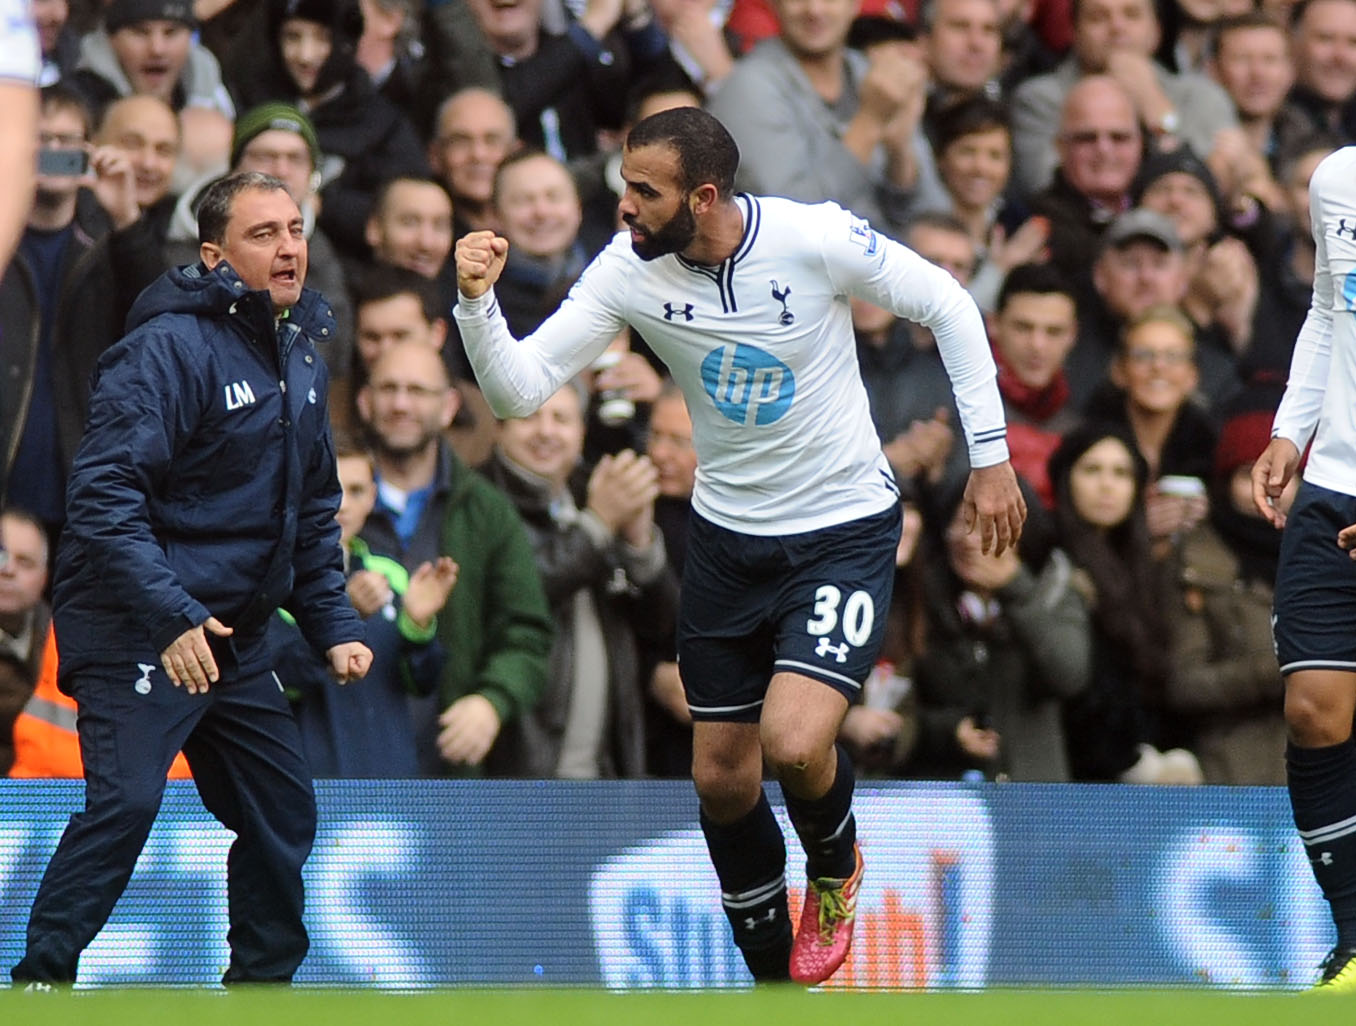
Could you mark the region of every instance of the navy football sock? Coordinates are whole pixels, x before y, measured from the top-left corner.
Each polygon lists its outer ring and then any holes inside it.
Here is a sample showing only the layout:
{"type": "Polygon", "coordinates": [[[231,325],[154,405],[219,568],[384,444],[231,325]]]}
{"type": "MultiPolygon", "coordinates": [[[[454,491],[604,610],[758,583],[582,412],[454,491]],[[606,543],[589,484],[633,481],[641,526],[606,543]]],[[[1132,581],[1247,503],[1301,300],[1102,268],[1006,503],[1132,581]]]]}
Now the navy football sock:
{"type": "Polygon", "coordinates": [[[837,762],[835,777],[828,791],[821,798],[810,800],[798,798],[783,788],[787,810],[807,855],[807,874],[810,879],[850,877],[855,869],[855,853],[856,829],[851,807],[855,779],[851,761],[843,747],[839,744],[836,748],[837,762]]]}
{"type": "Polygon", "coordinates": [[[1328,902],[1338,931],[1337,945],[1344,948],[1356,947],[1356,740],[1349,738],[1338,745],[1307,749],[1290,743],[1287,748],[1287,777],[1294,818],[1316,879],[1328,902]]]}
{"type": "Polygon", "coordinates": [[[737,945],[756,981],[788,980],[792,934],[785,878],[785,841],[765,794],[760,792],[759,801],[747,815],[731,824],[717,824],[701,813],[701,825],[722,890],[722,902],[737,945]]]}

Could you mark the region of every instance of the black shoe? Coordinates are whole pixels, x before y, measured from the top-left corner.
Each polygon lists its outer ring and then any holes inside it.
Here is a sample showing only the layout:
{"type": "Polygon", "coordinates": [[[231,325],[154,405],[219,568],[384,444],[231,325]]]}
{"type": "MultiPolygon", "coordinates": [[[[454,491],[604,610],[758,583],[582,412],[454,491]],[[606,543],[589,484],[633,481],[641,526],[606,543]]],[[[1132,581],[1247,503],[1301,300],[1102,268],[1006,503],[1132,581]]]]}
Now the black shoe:
{"type": "Polygon", "coordinates": [[[1320,965],[1321,975],[1319,980],[1312,989],[1326,993],[1356,994],[1356,948],[1347,948],[1335,947],[1326,957],[1320,965]]]}

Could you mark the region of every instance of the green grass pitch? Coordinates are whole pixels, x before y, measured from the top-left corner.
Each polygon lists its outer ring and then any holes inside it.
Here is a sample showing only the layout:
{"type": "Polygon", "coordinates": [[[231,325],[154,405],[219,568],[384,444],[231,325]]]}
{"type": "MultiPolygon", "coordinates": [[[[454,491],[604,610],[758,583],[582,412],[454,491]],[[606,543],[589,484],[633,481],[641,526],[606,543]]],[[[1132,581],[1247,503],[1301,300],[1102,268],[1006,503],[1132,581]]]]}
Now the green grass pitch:
{"type": "Polygon", "coordinates": [[[1122,990],[1102,992],[1051,990],[994,990],[965,994],[913,993],[818,993],[787,986],[756,991],[611,993],[600,990],[497,990],[449,989],[405,995],[358,990],[309,989],[232,991],[123,989],[89,990],[42,995],[0,991],[0,1023],[28,1026],[97,1024],[103,1026],[327,1026],[356,1023],[366,1026],[684,1026],[1040,1026],[1047,1024],[1103,1026],[1270,1026],[1306,1022],[1349,1022],[1356,1018],[1356,998],[1296,993],[1240,994],[1202,991],[1122,990]]]}

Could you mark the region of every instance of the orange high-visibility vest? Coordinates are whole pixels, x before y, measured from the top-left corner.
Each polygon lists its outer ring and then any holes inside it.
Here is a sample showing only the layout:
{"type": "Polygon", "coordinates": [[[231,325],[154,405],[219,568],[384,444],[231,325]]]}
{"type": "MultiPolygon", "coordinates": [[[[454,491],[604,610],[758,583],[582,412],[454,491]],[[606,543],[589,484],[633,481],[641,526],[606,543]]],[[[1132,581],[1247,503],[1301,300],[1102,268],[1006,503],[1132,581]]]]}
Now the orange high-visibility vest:
{"type": "MultiPolygon", "coordinates": [[[[14,761],[9,773],[11,777],[36,778],[83,778],[83,769],[76,726],[77,706],[74,700],[60,691],[57,686],[58,654],[54,627],[49,626],[34,692],[13,725],[14,761]]],[[[189,779],[191,774],[184,756],[178,753],[167,776],[172,779],[189,779]]]]}

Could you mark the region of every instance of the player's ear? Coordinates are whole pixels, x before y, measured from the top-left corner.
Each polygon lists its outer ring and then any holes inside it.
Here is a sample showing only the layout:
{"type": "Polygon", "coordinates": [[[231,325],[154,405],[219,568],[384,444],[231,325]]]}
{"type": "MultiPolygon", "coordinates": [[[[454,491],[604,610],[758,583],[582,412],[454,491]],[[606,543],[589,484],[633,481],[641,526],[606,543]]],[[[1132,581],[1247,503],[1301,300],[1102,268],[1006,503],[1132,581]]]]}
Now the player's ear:
{"type": "Polygon", "coordinates": [[[715,185],[710,183],[703,183],[689,193],[689,201],[692,211],[695,215],[702,215],[715,206],[719,198],[719,194],[715,185]]]}

